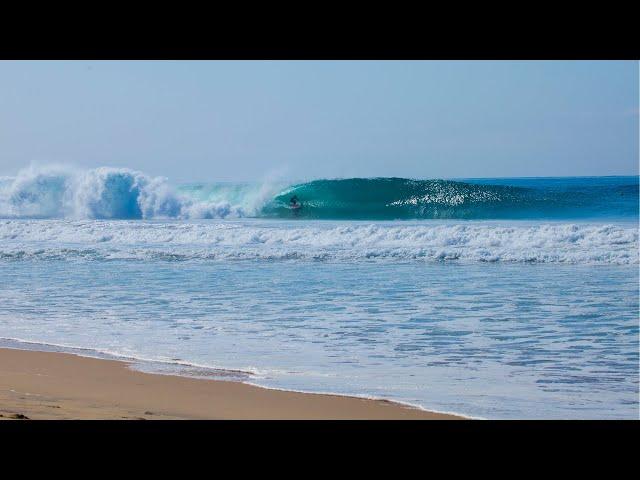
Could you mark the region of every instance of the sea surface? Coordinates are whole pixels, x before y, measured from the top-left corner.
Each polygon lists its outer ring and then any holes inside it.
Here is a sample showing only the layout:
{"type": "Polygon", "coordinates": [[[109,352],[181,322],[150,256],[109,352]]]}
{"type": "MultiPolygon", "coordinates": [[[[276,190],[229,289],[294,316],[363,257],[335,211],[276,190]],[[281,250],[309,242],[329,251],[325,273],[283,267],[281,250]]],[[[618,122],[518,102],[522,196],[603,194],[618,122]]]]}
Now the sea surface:
{"type": "Polygon", "coordinates": [[[136,369],[217,378],[229,376],[266,387],[387,398],[431,409],[484,418],[639,418],[639,326],[638,177],[605,177],[424,180],[394,178],[318,180],[308,182],[204,183],[173,186],[169,181],[127,169],[107,168],[76,170],[64,167],[31,167],[12,177],[0,177],[0,346],[70,351],[91,356],[122,357],[137,360],[136,369]],[[294,195],[302,207],[289,208],[294,195]]]}

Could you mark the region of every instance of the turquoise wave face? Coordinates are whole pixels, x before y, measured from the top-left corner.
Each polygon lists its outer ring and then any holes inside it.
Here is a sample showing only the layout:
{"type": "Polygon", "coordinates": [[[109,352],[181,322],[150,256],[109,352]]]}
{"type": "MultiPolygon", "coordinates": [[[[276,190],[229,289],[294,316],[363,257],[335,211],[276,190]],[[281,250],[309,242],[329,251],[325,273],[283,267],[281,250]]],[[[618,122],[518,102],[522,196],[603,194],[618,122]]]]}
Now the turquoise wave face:
{"type": "Polygon", "coordinates": [[[153,177],[128,169],[103,167],[84,171],[47,167],[26,169],[14,177],[0,178],[0,218],[160,219],[164,218],[203,219],[249,217],[291,219],[368,220],[421,219],[590,219],[622,220],[638,219],[638,177],[546,178],[525,179],[439,180],[418,180],[399,178],[320,179],[301,184],[271,183],[208,183],[185,185],[174,188],[165,177],[153,177]]]}
{"type": "Polygon", "coordinates": [[[638,177],[595,178],[571,179],[511,179],[510,184],[487,184],[492,180],[464,181],[430,180],[415,180],[396,178],[321,180],[295,185],[278,194],[262,208],[261,216],[285,218],[296,217],[315,219],[362,219],[381,220],[404,219],[503,219],[638,218],[638,177]],[[291,208],[291,197],[296,197],[299,208],[291,208]]]}

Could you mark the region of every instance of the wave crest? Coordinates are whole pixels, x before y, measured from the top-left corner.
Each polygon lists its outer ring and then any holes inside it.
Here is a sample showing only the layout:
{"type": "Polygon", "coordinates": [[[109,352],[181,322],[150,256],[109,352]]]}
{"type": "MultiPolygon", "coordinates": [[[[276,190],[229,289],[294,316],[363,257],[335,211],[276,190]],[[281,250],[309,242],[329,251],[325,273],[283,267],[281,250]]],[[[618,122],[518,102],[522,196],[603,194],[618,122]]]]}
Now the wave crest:
{"type": "Polygon", "coordinates": [[[245,215],[242,209],[227,202],[196,201],[176,191],[164,177],[151,177],[141,172],[125,168],[102,167],[88,170],[80,170],[54,166],[50,167],[31,167],[21,170],[16,177],[5,177],[0,180],[0,216],[7,218],[60,218],[93,219],[214,218],[245,215]]]}

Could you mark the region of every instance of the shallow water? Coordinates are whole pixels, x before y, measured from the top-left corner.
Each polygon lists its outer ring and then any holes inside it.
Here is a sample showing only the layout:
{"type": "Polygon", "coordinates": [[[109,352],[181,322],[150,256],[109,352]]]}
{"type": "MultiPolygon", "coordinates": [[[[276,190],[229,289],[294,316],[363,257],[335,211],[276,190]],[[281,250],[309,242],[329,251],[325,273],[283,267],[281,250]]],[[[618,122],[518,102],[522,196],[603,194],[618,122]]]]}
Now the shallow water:
{"type": "Polygon", "coordinates": [[[638,418],[638,267],[633,265],[495,263],[399,260],[322,261],[305,259],[279,260],[168,261],[164,258],[139,260],[38,259],[33,257],[0,262],[1,295],[0,337],[88,348],[124,356],[251,371],[253,382],[271,387],[388,397],[428,408],[490,418],[638,418]]]}

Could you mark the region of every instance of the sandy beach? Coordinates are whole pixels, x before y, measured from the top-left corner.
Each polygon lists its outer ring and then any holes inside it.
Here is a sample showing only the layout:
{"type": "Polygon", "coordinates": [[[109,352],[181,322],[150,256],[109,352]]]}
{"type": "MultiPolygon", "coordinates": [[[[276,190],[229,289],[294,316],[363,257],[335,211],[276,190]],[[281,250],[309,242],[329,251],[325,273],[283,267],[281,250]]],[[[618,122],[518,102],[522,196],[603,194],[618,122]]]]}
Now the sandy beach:
{"type": "Polygon", "coordinates": [[[461,417],[420,410],[389,401],[332,395],[301,393],[266,389],[234,381],[223,381],[144,373],[132,370],[127,362],[80,357],[72,354],[4,349],[0,349],[0,420],[9,419],[408,419],[456,419],[461,417]]]}

